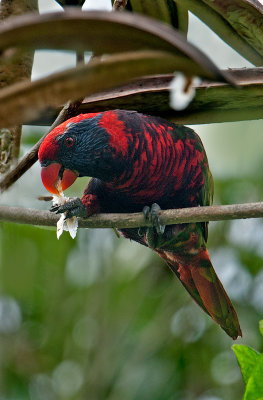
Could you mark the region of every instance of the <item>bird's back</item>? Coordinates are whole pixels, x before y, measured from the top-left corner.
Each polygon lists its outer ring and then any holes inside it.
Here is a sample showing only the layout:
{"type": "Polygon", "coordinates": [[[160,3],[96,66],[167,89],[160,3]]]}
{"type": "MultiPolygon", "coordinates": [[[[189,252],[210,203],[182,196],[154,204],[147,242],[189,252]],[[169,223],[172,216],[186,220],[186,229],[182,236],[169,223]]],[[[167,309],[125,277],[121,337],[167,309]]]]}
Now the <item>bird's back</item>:
{"type": "Polygon", "coordinates": [[[120,167],[120,172],[118,178],[106,185],[108,195],[119,197],[123,208],[123,203],[126,197],[127,211],[138,211],[142,206],[156,202],[164,209],[173,208],[179,208],[211,204],[213,196],[213,182],[204,148],[199,137],[192,129],[172,123],[158,117],[149,116],[130,111],[115,110],[118,120],[123,122],[125,128],[123,133],[126,137],[127,149],[116,161],[120,167]]]}

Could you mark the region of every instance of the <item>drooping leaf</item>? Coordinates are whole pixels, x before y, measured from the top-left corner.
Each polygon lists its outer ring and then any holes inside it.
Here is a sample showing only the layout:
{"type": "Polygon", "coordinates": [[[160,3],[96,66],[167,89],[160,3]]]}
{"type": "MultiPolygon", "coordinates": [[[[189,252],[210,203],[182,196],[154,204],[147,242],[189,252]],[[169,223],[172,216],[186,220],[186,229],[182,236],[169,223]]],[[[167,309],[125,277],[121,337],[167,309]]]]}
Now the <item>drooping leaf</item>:
{"type": "Polygon", "coordinates": [[[255,0],[218,0],[214,1],[204,0],[174,0],[176,4],[180,5],[193,13],[207,25],[228,44],[254,65],[259,66],[263,64],[262,28],[263,22],[263,5],[255,0]]]}
{"type": "Polygon", "coordinates": [[[243,378],[246,385],[247,385],[249,380],[253,373],[256,366],[259,361],[260,357],[260,353],[250,347],[244,345],[240,345],[234,344],[232,348],[237,358],[238,363],[240,367],[243,378]]]}
{"type": "Polygon", "coordinates": [[[263,336],[263,320],[260,320],[259,323],[259,330],[262,336],[263,336]]]}
{"type": "Polygon", "coordinates": [[[187,42],[186,38],[171,27],[158,21],[137,14],[120,12],[82,12],[78,10],[71,10],[63,13],[51,13],[39,15],[29,15],[11,19],[4,25],[0,26],[0,49],[4,50],[10,47],[24,47],[38,49],[59,49],[90,50],[97,54],[109,54],[126,51],[151,50],[166,51],[185,59],[180,69],[184,70],[183,66],[190,58],[192,65],[191,75],[198,75],[213,80],[227,81],[228,76],[220,71],[207,56],[194,46],[187,42]]]}

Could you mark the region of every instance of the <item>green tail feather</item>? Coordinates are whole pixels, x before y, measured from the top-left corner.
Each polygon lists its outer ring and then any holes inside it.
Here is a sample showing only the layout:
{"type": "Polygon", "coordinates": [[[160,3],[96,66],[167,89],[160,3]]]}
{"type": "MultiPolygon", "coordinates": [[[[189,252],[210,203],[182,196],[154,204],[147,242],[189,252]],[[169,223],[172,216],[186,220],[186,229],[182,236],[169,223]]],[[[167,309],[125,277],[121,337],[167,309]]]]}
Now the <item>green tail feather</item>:
{"type": "Polygon", "coordinates": [[[237,315],[235,310],[223,286],[215,272],[206,249],[200,249],[200,252],[196,255],[192,257],[189,264],[189,257],[185,264],[182,263],[182,259],[178,262],[176,255],[170,252],[158,251],[158,254],[167,262],[169,266],[176,275],[193,298],[202,309],[211,316],[214,321],[219,324],[224,331],[230,336],[235,339],[242,334],[237,315]]]}

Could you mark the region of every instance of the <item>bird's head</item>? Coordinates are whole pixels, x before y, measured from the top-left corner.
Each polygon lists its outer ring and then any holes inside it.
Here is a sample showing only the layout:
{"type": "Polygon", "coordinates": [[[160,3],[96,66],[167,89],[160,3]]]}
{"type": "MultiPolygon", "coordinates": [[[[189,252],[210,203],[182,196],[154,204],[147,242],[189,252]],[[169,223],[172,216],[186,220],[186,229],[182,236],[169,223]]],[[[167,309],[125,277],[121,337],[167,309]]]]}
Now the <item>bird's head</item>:
{"type": "Polygon", "coordinates": [[[101,113],[81,114],[66,121],[52,130],[45,138],[40,147],[39,152],[39,160],[42,168],[41,173],[42,181],[46,189],[53,194],[57,194],[71,186],[78,176],[90,176],[99,178],[105,181],[111,181],[115,172],[113,167],[117,154],[123,154],[127,145],[125,137],[125,127],[123,122],[118,119],[116,112],[112,111],[101,113]]]}

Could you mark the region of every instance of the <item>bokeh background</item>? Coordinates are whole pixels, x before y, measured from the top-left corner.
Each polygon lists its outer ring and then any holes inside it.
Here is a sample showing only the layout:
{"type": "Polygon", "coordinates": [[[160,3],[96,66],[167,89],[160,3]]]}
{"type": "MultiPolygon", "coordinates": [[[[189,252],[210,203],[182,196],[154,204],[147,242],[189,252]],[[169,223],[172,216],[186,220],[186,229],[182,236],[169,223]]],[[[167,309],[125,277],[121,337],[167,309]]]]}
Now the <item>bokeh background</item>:
{"type": "MultiPolygon", "coordinates": [[[[149,250],[127,240],[117,238],[112,230],[79,230],[76,240],[72,240],[66,232],[57,241],[55,229],[2,223],[0,229],[0,400],[85,400],[138,400],[241,400],[244,387],[237,363],[231,348],[233,341],[198,308],[161,259],[149,250]]],[[[210,223],[208,247],[214,265],[239,314],[244,337],[236,342],[247,344],[262,352],[263,342],[258,330],[258,322],[263,316],[263,221],[258,219],[210,223]]],[[[215,181],[215,204],[224,204],[261,201],[263,197],[262,121],[242,122],[193,126],[204,142],[215,181]]],[[[190,16],[189,39],[207,53],[220,68],[246,67],[250,65],[225,44],[196,18],[190,16]]],[[[40,165],[36,165],[0,198],[0,203],[25,207],[48,208],[47,204],[36,199],[46,193],[40,180],[40,165]]],[[[33,72],[33,79],[73,65],[75,61],[74,53],[40,51],[36,53],[33,72]]],[[[47,131],[47,127],[24,126],[22,155],[47,131]]],[[[61,9],[54,0],[40,0],[39,4],[41,13],[61,9]]],[[[68,195],[80,195],[88,180],[82,177],[68,190],[68,195]]],[[[87,1],[84,8],[110,8],[110,0],[87,1]]]]}

